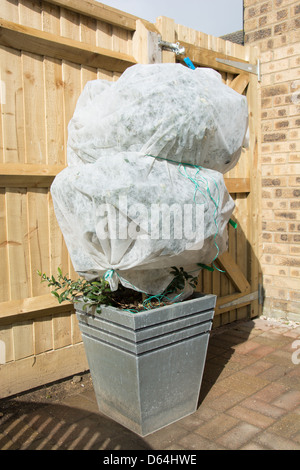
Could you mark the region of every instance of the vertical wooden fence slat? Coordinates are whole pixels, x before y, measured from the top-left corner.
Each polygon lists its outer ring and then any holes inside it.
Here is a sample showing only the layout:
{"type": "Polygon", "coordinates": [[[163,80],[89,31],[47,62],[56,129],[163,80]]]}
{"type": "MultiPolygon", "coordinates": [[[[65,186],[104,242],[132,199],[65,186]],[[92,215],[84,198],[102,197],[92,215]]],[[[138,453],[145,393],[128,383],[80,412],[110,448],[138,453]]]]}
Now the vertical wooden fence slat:
{"type": "Polygon", "coordinates": [[[88,81],[97,79],[97,70],[86,67],[82,67],[81,70],[81,87],[83,91],[83,89],[88,81]]]}
{"type": "Polygon", "coordinates": [[[31,320],[26,322],[21,322],[17,324],[13,325],[13,335],[14,353],[14,357],[15,361],[28,357],[33,356],[34,352],[33,331],[33,324],[31,320]]]}
{"type": "MultiPolygon", "coordinates": [[[[250,155],[249,162],[249,172],[251,176],[251,188],[250,197],[248,201],[248,215],[250,222],[248,228],[247,238],[250,243],[250,271],[252,291],[259,291],[261,282],[261,270],[259,260],[261,251],[260,246],[261,209],[261,176],[260,153],[261,132],[260,119],[260,89],[255,76],[251,76],[248,91],[248,100],[251,112],[249,122],[250,137],[249,150],[250,155]]],[[[258,298],[251,303],[251,318],[261,313],[262,306],[258,298]]],[[[256,63],[258,56],[258,48],[247,48],[251,63],[256,63]]]]}
{"type": "Polygon", "coordinates": [[[46,158],[47,164],[54,165],[64,165],[66,162],[65,155],[66,147],[64,127],[64,120],[63,113],[57,111],[63,109],[64,87],[62,76],[62,70],[61,61],[45,57],[44,62],[45,92],[45,114],[46,136],[46,158]],[[52,116],[56,116],[55,120],[52,116]]]}
{"type": "Polygon", "coordinates": [[[4,188],[0,188],[0,258],[1,262],[0,277],[0,302],[4,302],[9,300],[10,279],[9,272],[8,248],[7,235],[7,225],[6,216],[7,212],[6,207],[6,196],[4,188]]]}
{"type": "Polygon", "coordinates": [[[6,19],[10,21],[17,22],[18,24],[19,20],[19,0],[11,0],[8,2],[2,2],[1,7],[1,16],[6,19]]]}
{"type": "Polygon", "coordinates": [[[79,41],[80,39],[80,15],[77,13],[64,8],[61,8],[61,35],[65,37],[79,41]]]}
{"type": "MultiPolygon", "coordinates": [[[[66,143],[68,138],[67,131],[67,127],[69,122],[73,115],[75,109],[76,103],[81,91],[81,66],[64,61],[63,60],[62,68],[63,72],[64,92],[64,119],[65,123],[64,127],[65,131],[65,141],[66,143]]],[[[69,259],[68,273],[71,278],[76,278],[78,277],[75,272],[72,264],[70,258],[69,259]]]]}
{"type": "MultiPolygon", "coordinates": [[[[4,163],[4,142],[3,123],[3,119],[4,109],[6,98],[6,84],[4,79],[2,78],[3,74],[3,70],[0,65],[0,163],[4,163]]],[[[0,51],[0,62],[1,64],[1,55],[2,51],[0,51]]]]}
{"type": "Polygon", "coordinates": [[[29,0],[19,0],[19,15],[20,23],[26,26],[30,26],[41,30],[42,20],[42,9],[41,2],[36,2],[29,0]]]}
{"type": "Polygon", "coordinates": [[[82,342],[81,332],[80,331],[77,318],[75,312],[72,312],[71,315],[71,342],[72,344],[76,344],[82,342]]]}
{"type": "Polygon", "coordinates": [[[10,300],[18,299],[32,296],[31,285],[31,274],[29,258],[29,249],[28,242],[29,238],[27,220],[27,193],[26,188],[14,189],[16,188],[7,188],[6,193],[6,216],[8,255],[9,270],[10,290],[10,300]]]}
{"type": "Polygon", "coordinates": [[[52,199],[50,194],[48,194],[48,200],[49,222],[50,258],[50,265],[49,274],[52,275],[57,276],[58,271],[57,270],[59,266],[64,274],[69,273],[69,257],[66,245],[62,234],[60,230],[54,210],[52,199]]]}
{"type": "MultiPolygon", "coordinates": [[[[234,262],[237,262],[236,255],[236,229],[234,228],[229,224],[228,226],[229,238],[229,247],[228,251],[232,258],[234,262]]],[[[227,313],[227,312],[223,314],[225,320],[225,316],[226,318],[226,323],[224,319],[223,324],[228,323],[235,320],[236,318],[236,309],[233,309],[227,313]]],[[[236,292],[236,290],[229,278],[229,294],[232,294],[236,292]]],[[[236,204],[236,194],[232,195],[236,204]]]]}
{"type": "Polygon", "coordinates": [[[14,361],[14,357],[13,338],[13,330],[11,326],[2,325],[0,331],[0,341],[4,341],[3,342],[5,346],[5,363],[8,363],[14,361]]]}
{"type": "Polygon", "coordinates": [[[25,126],[25,141],[26,163],[35,163],[46,164],[46,145],[45,112],[45,101],[44,78],[43,58],[34,54],[26,53],[22,53],[23,76],[24,96],[25,126]]]}
{"type": "MultiPolygon", "coordinates": [[[[64,140],[66,144],[68,137],[67,131],[67,127],[69,122],[73,115],[78,97],[81,89],[81,68],[79,65],[75,64],[65,61],[63,61],[62,66],[63,91],[64,93],[64,126],[65,136],[64,140]]],[[[65,150],[66,153],[66,147],[65,150]]]]}
{"type": "Polygon", "coordinates": [[[17,162],[21,163],[25,161],[24,142],[24,121],[23,94],[22,71],[20,56],[20,52],[12,49],[3,47],[0,51],[0,56],[1,78],[5,92],[5,103],[1,104],[2,117],[3,161],[7,163],[12,162],[17,162]]]}
{"type": "Polygon", "coordinates": [[[45,2],[44,4],[43,2],[42,17],[42,30],[51,33],[59,35],[60,33],[60,8],[47,2],[45,2]]]}
{"type": "MultiPolygon", "coordinates": [[[[161,35],[163,40],[169,42],[174,43],[176,38],[175,31],[175,23],[172,19],[162,16],[156,19],[156,26],[161,35]]],[[[174,53],[172,52],[167,51],[163,51],[162,54],[162,62],[175,63],[176,61],[176,57],[174,53]]]]}
{"type": "Polygon", "coordinates": [[[53,349],[53,338],[52,317],[50,316],[40,319],[34,320],[34,354],[37,355],[53,349]]]}
{"type": "Polygon", "coordinates": [[[80,40],[85,43],[92,45],[96,45],[96,37],[97,23],[96,19],[81,15],[80,18],[80,40]]]}
{"type": "Polygon", "coordinates": [[[96,33],[97,41],[97,46],[102,47],[106,49],[112,50],[112,27],[110,24],[99,21],[97,21],[97,29],[96,33]]]}
{"type": "Polygon", "coordinates": [[[41,283],[39,276],[37,275],[37,271],[49,273],[50,268],[49,245],[49,226],[48,203],[48,188],[31,188],[28,192],[28,205],[29,237],[32,281],[32,294],[35,296],[46,294],[49,290],[46,283],[41,283]]]}
{"type": "Polygon", "coordinates": [[[53,319],[53,343],[54,349],[62,348],[71,344],[71,321],[70,314],[62,314],[56,315],[53,319]]]}
{"type": "MultiPolygon", "coordinates": [[[[112,27],[110,24],[99,21],[97,21],[96,40],[96,45],[107,49],[112,50],[112,27]]],[[[98,79],[103,79],[111,81],[113,80],[113,71],[108,71],[100,69],[98,69],[97,76],[98,79]]]]}

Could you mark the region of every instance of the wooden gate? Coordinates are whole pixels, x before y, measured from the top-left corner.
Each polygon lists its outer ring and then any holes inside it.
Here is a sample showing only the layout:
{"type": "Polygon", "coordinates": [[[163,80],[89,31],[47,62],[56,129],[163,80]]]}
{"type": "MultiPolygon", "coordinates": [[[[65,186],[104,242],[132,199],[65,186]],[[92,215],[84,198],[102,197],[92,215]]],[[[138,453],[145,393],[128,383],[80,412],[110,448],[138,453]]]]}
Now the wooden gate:
{"type": "Polygon", "coordinates": [[[229,251],[218,258],[218,263],[225,273],[203,271],[199,278],[198,289],[206,293],[216,293],[218,297],[214,326],[260,314],[259,293],[260,276],[259,255],[260,213],[260,179],[259,148],[260,137],[259,86],[256,75],[218,62],[218,58],[253,64],[257,61],[257,49],[237,45],[176,24],[170,18],[160,17],[154,24],[93,1],[63,0],[34,1],[29,0],[4,0],[1,6],[0,39],[0,225],[0,398],[14,394],[88,369],[80,334],[72,305],[67,303],[59,306],[36,274],[37,269],[55,275],[58,266],[73,277],[76,276],[54,214],[49,188],[53,179],[66,165],[67,125],[73,113],[76,102],[86,82],[95,79],[116,80],[126,68],[136,63],[171,62],[182,62],[184,57],[158,48],[158,40],[180,43],[186,50],[186,54],[196,66],[212,67],[220,72],[225,82],[240,93],[246,94],[249,105],[250,129],[250,147],[244,152],[237,166],[225,175],[227,186],[236,204],[233,220],[238,224],[236,228],[229,225],[229,251]]]}

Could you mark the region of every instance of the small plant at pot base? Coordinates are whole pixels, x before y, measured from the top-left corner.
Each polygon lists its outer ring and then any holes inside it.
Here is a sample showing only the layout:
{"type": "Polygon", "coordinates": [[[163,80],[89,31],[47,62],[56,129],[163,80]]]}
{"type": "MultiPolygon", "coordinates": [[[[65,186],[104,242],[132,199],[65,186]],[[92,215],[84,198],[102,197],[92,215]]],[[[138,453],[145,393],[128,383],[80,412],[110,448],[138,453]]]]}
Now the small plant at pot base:
{"type": "Polygon", "coordinates": [[[88,281],[83,279],[79,279],[75,281],[68,278],[67,275],[63,275],[61,270],[59,267],[57,280],[54,276],[48,277],[45,273],[43,274],[39,271],[36,272],[41,278],[41,282],[48,282],[48,287],[55,287],[51,292],[57,299],[59,304],[65,301],[75,303],[83,300],[85,309],[89,305],[96,305],[99,312],[101,311],[101,305],[113,305],[111,297],[112,292],[111,291],[108,282],[103,279],[96,281],[88,281]]]}
{"type": "Polygon", "coordinates": [[[95,281],[88,281],[84,279],[71,280],[67,275],[63,275],[59,267],[57,279],[52,275],[51,277],[37,270],[37,274],[41,277],[41,282],[48,282],[48,287],[54,288],[50,293],[56,297],[59,304],[65,301],[74,303],[79,302],[84,302],[84,310],[89,306],[96,306],[97,313],[101,313],[101,306],[106,305],[115,306],[120,308],[129,310],[134,308],[136,312],[143,310],[147,310],[163,306],[171,302],[169,295],[178,293],[184,289],[186,282],[194,289],[197,284],[197,278],[190,275],[182,268],[172,267],[171,273],[174,277],[172,281],[162,293],[156,296],[150,296],[143,300],[142,293],[137,291],[120,286],[117,291],[111,291],[109,284],[105,279],[101,278],[95,281]]]}
{"type": "Polygon", "coordinates": [[[186,282],[193,288],[197,288],[197,284],[198,278],[193,276],[185,271],[182,267],[179,270],[176,266],[172,267],[173,271],[170,273],[174,275],[174,278],[169,285],[166,290],[174,292],[177,290],[181,290],[184,289],[186,282]]]}

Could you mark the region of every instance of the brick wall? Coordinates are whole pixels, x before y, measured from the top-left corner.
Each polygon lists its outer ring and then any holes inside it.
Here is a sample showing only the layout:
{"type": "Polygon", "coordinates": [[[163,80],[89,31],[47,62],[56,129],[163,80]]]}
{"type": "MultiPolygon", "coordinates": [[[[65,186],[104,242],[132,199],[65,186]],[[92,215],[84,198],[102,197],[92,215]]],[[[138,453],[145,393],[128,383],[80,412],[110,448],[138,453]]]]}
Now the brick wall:
{"type": "Polygon", "coordinates": [[[300,2],[292,0],[244,0],[244,22],[245,44],[258,45],[260,49],[262,80],[262,100],[261,104],[262,112],[262,232],[263,252],[261,260],[265,293],[264,315],[300,320],[300,2]]]}

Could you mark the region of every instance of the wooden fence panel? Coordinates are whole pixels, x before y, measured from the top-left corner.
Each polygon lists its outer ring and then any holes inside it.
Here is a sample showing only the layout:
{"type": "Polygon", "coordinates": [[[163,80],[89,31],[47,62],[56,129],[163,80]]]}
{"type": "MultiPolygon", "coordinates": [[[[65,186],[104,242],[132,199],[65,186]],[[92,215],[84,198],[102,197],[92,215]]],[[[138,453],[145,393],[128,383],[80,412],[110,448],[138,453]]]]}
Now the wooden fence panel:
{"type": "Polygon", "coordinates": [[[135,63],[174,62],[184,60],[171,52],[159,52],[153,45],[153,38],[171,42],[178,41],[186,47],[187,54],[196,65],[213,67],[219,70],[225,83],[247,96],[250,110],[250,148],[244,152],[238,165],[226,175],[226,184],[236,203],[234,218],[238,224],[237,229],[229,226],[229,252],[219,259],[227,273],[203,271],[199,279],[199,289],[219,296],[214,326],[259,313],[257,298],[259,276],[257,224],[259,220],[259,150],[258,143],[259,113],[257,97],[257,78],[216,62],[216,58],[220,57],[255,63],[256,57],[254,51],[179,25],[169,18],[161,17],[154,24],[90,0],[53,0],[34,2],[30,0],[4,0],[1,5],[0,32],[0,82],[1,86],[0,143],[0,339],[5,345],[5,360],[0,363],[0,398],[71,375],[84,371],[88,367],[73,306],[67,303],[59,306],[36,274],[37,269],[56,275],[58,265],[72,277],[76,277],[64,240],[57,223],[49,190],[53,178],[66,166],[67,125],[73,114],[77,100],[86,82],[94,79],[117,80],[124,70],[135,63]]]}

